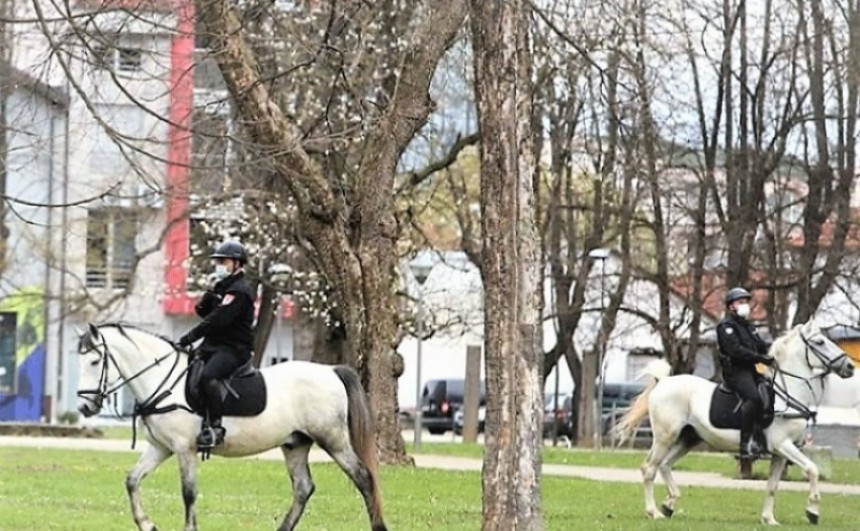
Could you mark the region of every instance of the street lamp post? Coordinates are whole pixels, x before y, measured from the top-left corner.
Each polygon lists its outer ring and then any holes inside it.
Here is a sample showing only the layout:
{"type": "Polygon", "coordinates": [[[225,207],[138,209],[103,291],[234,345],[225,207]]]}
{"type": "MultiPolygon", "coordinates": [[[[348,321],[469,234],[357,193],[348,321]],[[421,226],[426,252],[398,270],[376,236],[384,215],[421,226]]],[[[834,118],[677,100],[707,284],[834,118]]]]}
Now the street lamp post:
{"type": "Polygon", "coordinates": [[[589,252],[589,257],[593,260],[600,260],[601,264],[600,307],[600,323],[598,341],[598,382],[595,427],[596,446],[598,450],[602,450],[603,423],[602,418],[605,372],[605,325],[604,321],[605,317],[605,264],[610,255],[610,250],[605,248],[596,248],[589,252]]]}
{"type": "Polygon", "coordinates": [[[429,275],[432,268],[432,264],[425,260],[422,261],[419,256],[410,264],[410,268],[418,285],[416,326],[417,344],[416,375],[416,401],[414,419],[414,432],[413,449],[416,450],[421,446],[422,422],[422,392],[421,379],[422,357],[422,345],[424,333],[424,312],[423,285],[429,275]]]}

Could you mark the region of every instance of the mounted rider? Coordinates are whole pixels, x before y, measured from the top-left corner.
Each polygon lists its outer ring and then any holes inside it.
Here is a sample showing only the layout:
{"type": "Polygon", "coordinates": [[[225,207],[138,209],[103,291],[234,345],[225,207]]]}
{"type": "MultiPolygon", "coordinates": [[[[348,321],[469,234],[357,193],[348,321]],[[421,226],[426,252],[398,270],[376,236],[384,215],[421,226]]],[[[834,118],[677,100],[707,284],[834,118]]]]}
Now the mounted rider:
{"type": "Polygon", "coordinates": [[[226,431],[222,425],[223,407],[221,395],[220,380],[229,376],[249,361],[252,355],[254,336],[254,306],[255,294],[245,276],[244,267],[247,262],[247,252],[239,242],[227,241],[218,246],[210,256],[216,267],[212,276],[215,281],[213,288],[206,291],[195,307],[195,312],[204,320],[177,341],[182,348],[187,348],[199,340],[204,340],[196,352],[205,362],[200,379],[200,388],[207,404],[207,415],[196,441],[199,449],[212,448],[223,441],[226,431]]]}
{"type": "Polygon", "coordinates": [[[771,344],[761,338],[749,320],[751,295],[747,290],[741,287],[736,287],[727,291],[725,299],[725,316],[716,329],[724,382],[741,397],[741,439],[740,457],[754,459],[766,452],[759,440],[764,441],[760,424],[763,413],[763,404],[758,385],[764,380],[755,367],[759,362],[770,366],[774,359],[767,355],[771,344]]]}

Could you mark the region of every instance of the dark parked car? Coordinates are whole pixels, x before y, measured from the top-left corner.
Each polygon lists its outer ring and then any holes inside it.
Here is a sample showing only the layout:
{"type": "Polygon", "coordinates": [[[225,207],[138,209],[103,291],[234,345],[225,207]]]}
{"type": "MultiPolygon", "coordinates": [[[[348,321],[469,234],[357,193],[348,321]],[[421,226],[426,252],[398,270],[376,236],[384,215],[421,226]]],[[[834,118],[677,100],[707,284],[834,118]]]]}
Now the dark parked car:
{"type": "Polygon", "coordinates": [[[619,417],[625,413],[627,409],[635,399],[645,388],[645,384],[639,383],[606,383],[603,391],[602,418],[603,433],[607,435],[616,422],[619,417]]]}
{"type": "Polygon", "coordinates": [[[557,408],[554,393],[549,393],[545,395],[544,404],[544,419],[543,434],[544,438],[552,438],[554,428],[558,430],[558,436],[564,436],[569,438],[573,438],[573,423],[574,415],[572,401],[572,395],[567,393],[560,393],[558,396],[557,408]]]}
{"type": "MultiPolygon", "coordinates": [[[[422,395],[422,424],[432,434],[442,434],[454,428],[454,418],[455,412],[461,409],[464,401],[465,385],[465,379],[446,379],[442,380],[430,380],[425,384],[422,395]]],[[[485,384],[482,380],[481,385],[479,403],[481,407],[486,404],[485,384]]]]}

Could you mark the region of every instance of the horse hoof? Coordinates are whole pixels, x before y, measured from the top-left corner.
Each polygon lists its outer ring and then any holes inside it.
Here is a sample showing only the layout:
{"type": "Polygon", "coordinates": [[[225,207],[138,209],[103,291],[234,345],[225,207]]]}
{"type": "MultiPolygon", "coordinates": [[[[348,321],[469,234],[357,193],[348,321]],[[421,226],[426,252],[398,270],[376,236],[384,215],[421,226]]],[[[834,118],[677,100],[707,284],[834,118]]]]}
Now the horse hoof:
{"type": "Polygon", "coordinates": [[[656,520],[665,518],[664,514],[659,511],[656,510],[652,511],[648,511],[648,516],[651,518],[656,520]]]}
{"type": "Polygon", "coordinates": [[[819,515],[808,510],[807,509],[806,514],[807,518],[811,524],[816,525],[819,523],[819,519],[820,517],[819,515]]]}
{"type": "Polygon", "coordinates": [[[673,517],[674,509],[665,504],[661,504],[660,511],[665,517],[669,518],[673,517]]]}

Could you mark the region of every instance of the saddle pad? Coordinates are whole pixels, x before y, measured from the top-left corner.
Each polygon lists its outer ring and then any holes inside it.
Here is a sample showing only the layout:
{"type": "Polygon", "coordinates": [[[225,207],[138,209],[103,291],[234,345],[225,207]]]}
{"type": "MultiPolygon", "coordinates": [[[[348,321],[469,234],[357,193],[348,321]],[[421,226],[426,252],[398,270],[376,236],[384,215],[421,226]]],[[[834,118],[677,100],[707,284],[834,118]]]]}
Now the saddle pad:
{"type": "MultiPolygon", "coordinates": [[[[255,416],[259,414],[265,409],[267,401],[267,391],[265,381],[260,371],[255,370],[248,374],[237,377],[227,378],[228,385],[239,395],[238,398],[228,391],[222,380],[221,385],[221,395],[224,416],[255,416]]],[[[186,400],[191,408],[200,416],[205,416],[205,406],[203,402],[203,396],[197,391],[199,387],[199,374],[203,364],[195,361],[191,363],[186,380],[185,392],[186,400]]]]}
{"type": "MultiPolygon", "coordinates": [[[[735,392],[720,385],[715,388],[712,396],[709,417],[710,423],[716,428],[741,430],[741,416],[740,411],[741,399],[735,392]]],[[[768,427],[773,422],[774,412],[773,387],[768,385],[766,390],[760,389],[765,409],[763,417],[760,424],[762,428],[768,427]]]]}

